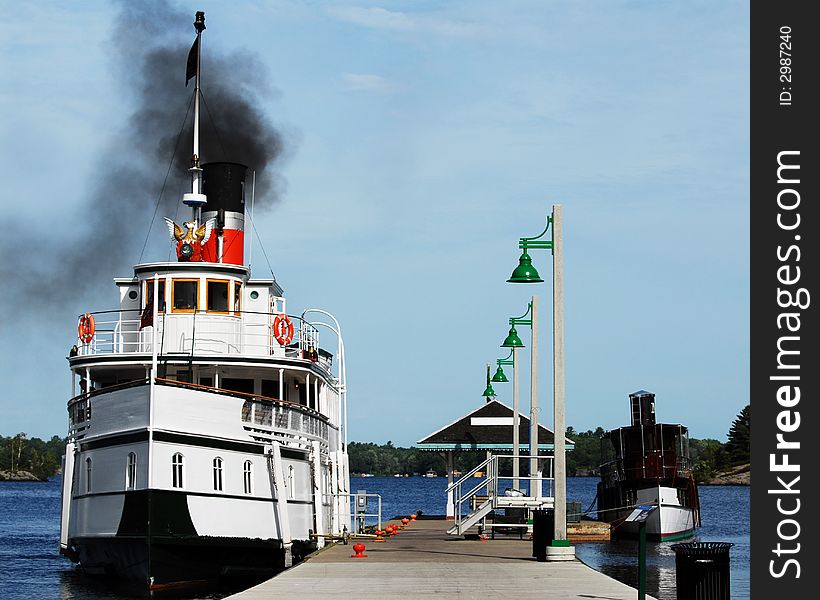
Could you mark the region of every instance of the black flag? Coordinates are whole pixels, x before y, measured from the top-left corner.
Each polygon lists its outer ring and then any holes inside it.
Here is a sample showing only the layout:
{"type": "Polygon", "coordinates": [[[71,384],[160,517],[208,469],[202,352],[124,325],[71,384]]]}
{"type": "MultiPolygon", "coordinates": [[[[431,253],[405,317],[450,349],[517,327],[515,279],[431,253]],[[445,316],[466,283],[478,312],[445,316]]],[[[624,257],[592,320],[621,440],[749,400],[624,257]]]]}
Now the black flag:
{"type": "Polygon", "coordinates": [[[196,76],[197,68],[198,46],[199,37],[197,37],[194,42],[189,52],[187,60],[186,77],[186,88],[188,83],[191,78],[196,76]]]}

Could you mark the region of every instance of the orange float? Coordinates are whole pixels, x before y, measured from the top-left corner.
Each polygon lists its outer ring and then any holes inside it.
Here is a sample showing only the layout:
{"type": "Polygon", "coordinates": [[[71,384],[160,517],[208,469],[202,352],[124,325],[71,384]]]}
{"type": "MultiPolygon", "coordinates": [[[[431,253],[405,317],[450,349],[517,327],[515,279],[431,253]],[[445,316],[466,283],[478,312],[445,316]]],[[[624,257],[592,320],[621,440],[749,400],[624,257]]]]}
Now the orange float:
{"type": "Polygon", "coordinates": [[[92,315],[88,313],[84,313],[79,319],[78,324],[78,337],[85,345],[91,342],[94,336],[96,327],[94,319],[92,315]]]}
{"type": "Polygon", "coordinates": [[[281,346],[286,346],[291,343],[294,335],[294,326],[292,320],[286,315],[280,314],[275,317],[273,324],[273,333],[274,337],[281,346]]]}

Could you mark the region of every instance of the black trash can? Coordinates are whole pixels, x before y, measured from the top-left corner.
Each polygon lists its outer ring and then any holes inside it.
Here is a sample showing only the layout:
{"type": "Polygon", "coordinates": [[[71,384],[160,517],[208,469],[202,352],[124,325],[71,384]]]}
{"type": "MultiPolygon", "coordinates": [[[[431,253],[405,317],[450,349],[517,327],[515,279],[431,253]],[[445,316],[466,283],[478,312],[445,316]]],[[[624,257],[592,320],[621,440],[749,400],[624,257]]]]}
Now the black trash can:
{"type": "Polygon", "coordinates": [[[726,542],[691,542],[671,545],[676,554],[676,578],[677,600],[730,600],[730,569],[729,550],[735,544],[726,542]]]}
{"type": "Polygon", "coordinates": [[[538,562],[546,562],[546,547],[550,545],[554,538],[554,509],[535,509],[533,512],[533,532],[532,536],[533,544],[533,555],[538,562]]]}

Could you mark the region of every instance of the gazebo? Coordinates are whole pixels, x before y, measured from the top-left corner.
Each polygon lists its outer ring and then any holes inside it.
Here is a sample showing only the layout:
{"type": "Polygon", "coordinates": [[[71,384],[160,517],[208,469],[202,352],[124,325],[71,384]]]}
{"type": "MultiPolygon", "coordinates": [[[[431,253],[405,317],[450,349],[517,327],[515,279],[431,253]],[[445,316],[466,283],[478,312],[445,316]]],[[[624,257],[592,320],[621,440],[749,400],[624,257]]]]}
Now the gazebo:
{"type": "MultiPolygon", "coordinates": [[[[454,466],[453,458],[456,451],[466,451],[485,450],[490,454],[514,454],[512,428],[514,421],[512,409],[498,400],[489,399],[485,404],[418,441],[416,445],[419,449],[446,453],[448,488],[452,485],[454,466]]],[[[538,443],[538,456],[551,456],[554,449],[554,436],[551,430],[539,424],[538,443]]],[[[516,454],[529,454],[529,439],[530,419],[519,412],[519,447],[516,454]]],[[[456,514],[452,492],[448,492],[446,515],[449,520],[456,514]]],[[[571,450],[575,446],[569,438],[566,442],[567,450],[571,450]]]]}

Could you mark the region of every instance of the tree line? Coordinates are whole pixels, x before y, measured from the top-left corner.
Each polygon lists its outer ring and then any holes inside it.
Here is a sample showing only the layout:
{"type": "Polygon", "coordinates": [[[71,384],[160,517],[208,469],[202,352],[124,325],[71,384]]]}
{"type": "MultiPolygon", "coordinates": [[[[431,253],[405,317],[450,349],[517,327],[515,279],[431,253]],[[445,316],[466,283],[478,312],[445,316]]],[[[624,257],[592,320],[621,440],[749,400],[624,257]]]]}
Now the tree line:
{"type": "MultiPolygon", "coordinates": [[[[351,442],[348,446],[351,474],[365,473],[380,476],[403,475],[421,475],[433,470],[439,475],[445,474],[446,466],[443,453],[412,448],[396,447],[390,440],[383,446],[370,442],[351,442]]],[[[746,405],[739,413],[729,429],[726,444],[714,439],[690,439],[690,451],[696,477],[700,481],[708,480],[717,474],[736,466],[750,463],[750,406],[746,405]]],[[[0,471],[18,472],[27,470],[43,481],[57,473],[67,440],[54,435],[48,442],[19,432],[16,436],[0,437],[0,471]]],[[[601,459],[601,436],[605,433],[602,427],[580,433],[572,427],[568,427],[565,434],[575,442],[575,449],[567,454],[567,472],[570,476],[597,475],[601,459]]],[[[460,451],[454,455],[454,468],[464,474],[486,459],[486,451],[460,451]]],[[[511,474],[511,460],[501,461],[502,476],[511,474]]],[[[521,474],[526,475],[528,461],[521,461],[521,474]]]]}
{"type": "MultiPolygon", "coordinates": [[[[348,446],[351,474],[365,473],[379,476],[404,475],[421,475],[431,470],[442,476],[446,471],[444,453],[413,448],[396,447],[390,440],[382,446],[371,442],[351,442],[348,446]]],[[[739,413],[729,429],[726,444],[714,439],[690,439],[690,457],[693,462],[696,479],[701,482],[710,479],[719,473],[736,466],[750,463],[750,406],[746,405],[739,413]]],[[[567,473],[571,476],[597,475],[601,459],[601,437],[606,431],[601,427],[583,432],[576,431],[573,427],[568,427],[565,435],[575,442],[574,450],[567,453],[567,473]]],[[[454,454],[454,469],[465,473],[486,459],[486,451],[461,451],[454,454]]],[[[511,473],[511,460],[502,461],[500,466],[503,476],[511,473]]],[[[521,461],[521,474],[526,475],[528,461],[521,461]]]]}
{"type": "Polygon", "coordinates": [[[39,479],[44,481],[53,476],[58,472],[65,449],[66,439],[55,435],[47,442],[37,437],[29,438],[26,433],[22,432],[13,436],[5,437],[0,435],[0,471],[6,471],[12,473],[29,472],[39,479]]]}

